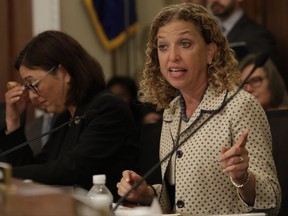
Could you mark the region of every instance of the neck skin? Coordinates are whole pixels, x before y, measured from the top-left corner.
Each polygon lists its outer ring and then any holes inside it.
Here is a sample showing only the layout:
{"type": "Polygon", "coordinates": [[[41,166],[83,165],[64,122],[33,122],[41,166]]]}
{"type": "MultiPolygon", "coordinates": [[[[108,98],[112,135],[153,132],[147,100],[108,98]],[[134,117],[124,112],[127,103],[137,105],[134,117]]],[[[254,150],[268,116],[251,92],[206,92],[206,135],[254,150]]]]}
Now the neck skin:
{"type": "Polygon", "coordinates": [[[201,83],[197,89],[193,89],[195,90],[191,93],[192,92],[181,92],[182,95],[184,99],[186,107],[186,113],[187,117],[190,117],[196,109],[199,104],[203,94],[205,90],[207,85],[207,81],[206,80],[202,83],[201,83]]]}

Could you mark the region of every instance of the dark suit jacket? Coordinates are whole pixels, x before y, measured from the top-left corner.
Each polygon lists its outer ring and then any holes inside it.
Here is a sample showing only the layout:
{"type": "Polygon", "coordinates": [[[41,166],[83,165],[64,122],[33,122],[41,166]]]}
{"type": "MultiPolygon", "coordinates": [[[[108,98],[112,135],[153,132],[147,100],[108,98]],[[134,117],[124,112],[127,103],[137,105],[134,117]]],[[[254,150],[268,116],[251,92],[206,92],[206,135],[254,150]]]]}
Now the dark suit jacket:
{"type": "MultiPolygon", "coordinates": [[[[93,117],[81,120],[79,124],[74,123],[69,126],[64,127],[51,135],[42,152],[34,158],[31,150],[28,146],[7,155],[7,159],[13,166],[13,176],[18,178],[29,179],[39,182],[51,185],[75,185],[80,186],[86,189],[90,189],[92,185],[92,176],[95,174],[106,174],[107,184],[108,187],[114,195],[114,199],[118,198],[116,184],[121,178],[123,169],[133,169],[136,162],[137,153],[138,153],[134,130],[135,128],[130,110],[122,100],[113,94],[104,92],[91,96],[86,104],[78,105],[76,111],[75,116],[80,116],[90,110],[95,110],[93,117]]],[[[5,151],[25,141],[25,137],[23,127],[6,136],[2,129],[0,136],[1,143],[0,146],[5,151]]],[[[59,125],[69,120],[70,117],[66,111],[58,117],[55,126],[59,125]]]]}
{"type": "Polygon", "coordinates": [[[257,23],[251,19],[245,14],[243,14],[243,15],[240,19],[231,30],[227,36],[228,41],[231,45],[231,43],[240,42],[246,42],[246,46],[244,51],[242,48],[241,52],[237,53],[237,50],[235,49],[237,57],[240,61],[245,55],[252,53],[256,54],[260,52],[268,52],[272,56],[275,54],[276,44],[274,37],[265,27],[257,23]]]}

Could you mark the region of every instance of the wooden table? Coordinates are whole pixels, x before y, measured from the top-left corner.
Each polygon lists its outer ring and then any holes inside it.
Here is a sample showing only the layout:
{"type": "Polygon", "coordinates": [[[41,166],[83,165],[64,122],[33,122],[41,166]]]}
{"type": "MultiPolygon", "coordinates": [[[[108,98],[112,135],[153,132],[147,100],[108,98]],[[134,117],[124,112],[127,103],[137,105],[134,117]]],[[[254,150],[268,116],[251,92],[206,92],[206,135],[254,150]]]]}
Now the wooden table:
{"type": "Polygon", "coordinates": [[[109,215],[108,213],[93,207],[89,204],[85,202],[84,195],[82,200],[70,194],[65,192],[61,188],[53,187],[35,183],[22,181],[23,180],[13,179],[11,185],[7,187],[2,185],[0,193],[0,215],[3,216],[83,216],[93,216],[105,216],[109,215]]]}

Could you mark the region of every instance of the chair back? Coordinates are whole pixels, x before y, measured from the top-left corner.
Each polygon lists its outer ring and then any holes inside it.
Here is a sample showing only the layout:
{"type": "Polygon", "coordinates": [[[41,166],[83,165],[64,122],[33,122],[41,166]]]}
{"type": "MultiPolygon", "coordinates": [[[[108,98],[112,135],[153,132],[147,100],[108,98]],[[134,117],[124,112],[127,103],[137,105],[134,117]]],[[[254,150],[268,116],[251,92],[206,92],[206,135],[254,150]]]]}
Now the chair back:
{"type": "Polygon", "coordinates": [[[272,139],[273,155],[277,171],[277,173],[282,192],[282,202],[280,212],[278,216],[286,216],[288,211],[288,109],[284,110],[267,111],[267,115],[270,126],[272,135],[272,139]]]}

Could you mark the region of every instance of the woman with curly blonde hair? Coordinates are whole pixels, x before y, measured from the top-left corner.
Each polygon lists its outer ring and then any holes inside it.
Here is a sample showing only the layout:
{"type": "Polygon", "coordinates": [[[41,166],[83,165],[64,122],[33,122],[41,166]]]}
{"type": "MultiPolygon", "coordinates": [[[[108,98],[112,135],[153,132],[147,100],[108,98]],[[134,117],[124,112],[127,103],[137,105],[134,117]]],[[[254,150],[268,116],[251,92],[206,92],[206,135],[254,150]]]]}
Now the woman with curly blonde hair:
{"type": "Polygon", "coordinates": [[[238,64],[233,52],[229,47],[225,36],[224,36],[219,28],[216,20],[211,18],[209,14],[201,13],[201,11],[205,9],[199,7],[197,13],[191,13],[189,8],[183,8],[181,12],[178,13],[179,8],[175,4],[173,8],[167,8],[167,11],[163,9],[162,14],[156,18],[152,24],[150,35],[146,51],[147,58],[143,74],[143,79],[140,84],[140,99],[144,102],[156,104],[160,108],[167,108],[170,102],[175,96],[179,90],[170,85],[159,72],[160,68],[157,51],[158,49],[158,40],[157,36],[158,30],[172,19],[177,19],[190,20],[197,25],[206,43],[214,43],[217,45],[218,49],[214,56],[213,61],[209,62],[208,75],[208,82],[215,87],[216,92],[220,92],[226,89],[230,90],[236,85],[240,83],[240,76],[237,68],[238,64]]]}
{"type": "Polygon", "coordinates": [[[167,6],[157,15],[151,27],[146,53],[147,58],[143,74],[143,79],[140,83],[140,100],[154,104],[159,108],[164,108],[163,121],[160,144],[160,155],[163,184],[155,185],[148,185],[145,181],[127,195],[132,186],[132,182],[138,182],[142,177],[130,170],[124,170],[122,180],[117,184],[119,196],[124,196],[127,200],[146,205],[150,204],[154,195],[159,199],[163,212],[180,212],[184,215],[203,215],[241,213],[257,211],[262,211],[275,216],[279,210],[281,194],[271,150],[271,134],[265,113],[255,98],[243,90],[239,90],[240,76],[238,69],[238,63],[233,52],[229,47],[226,39],[216,21],[205,8],[199,5],[188,3],[167,6]]]}

